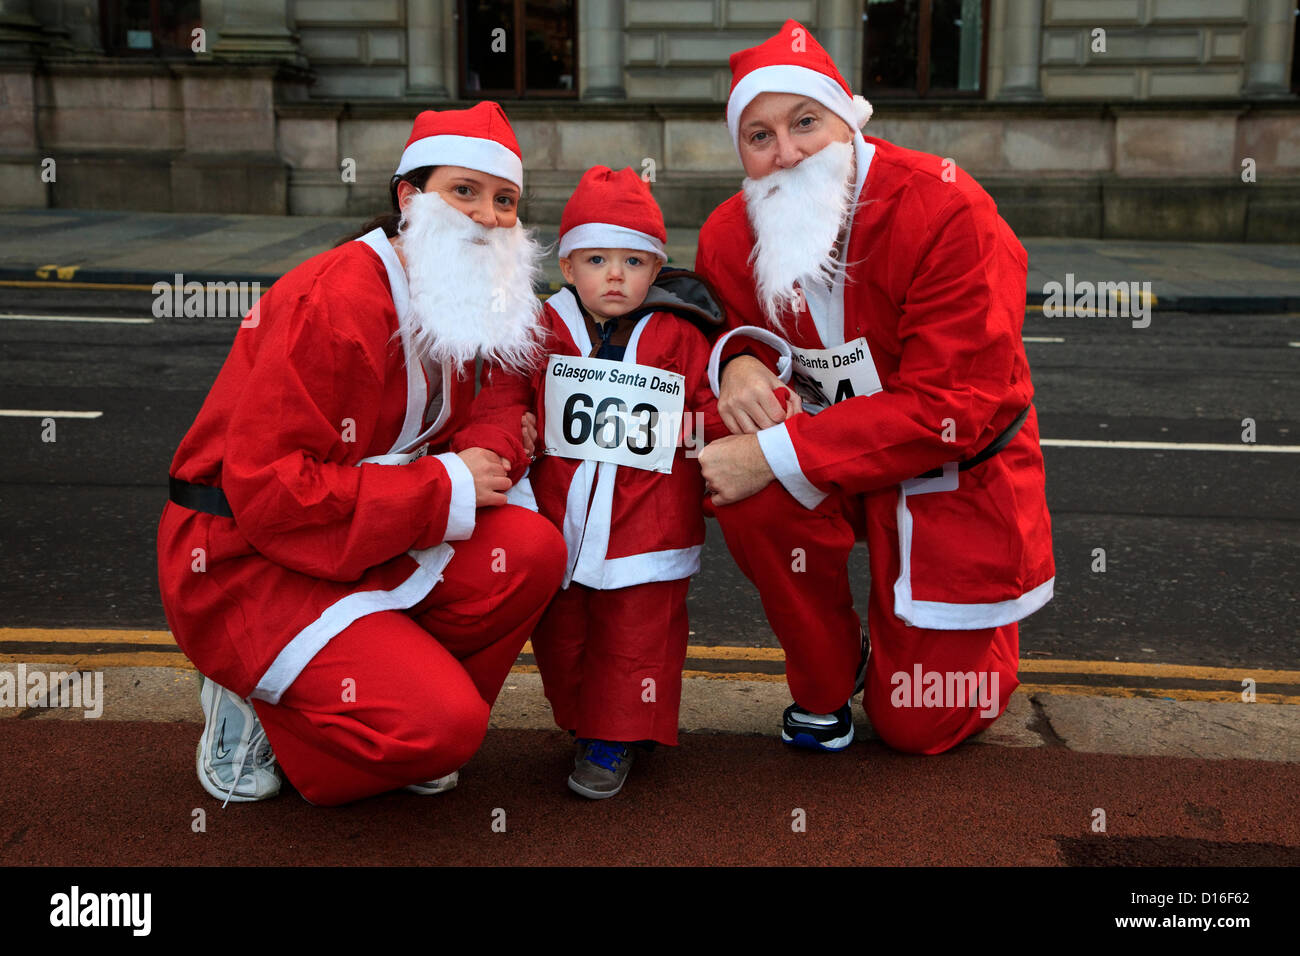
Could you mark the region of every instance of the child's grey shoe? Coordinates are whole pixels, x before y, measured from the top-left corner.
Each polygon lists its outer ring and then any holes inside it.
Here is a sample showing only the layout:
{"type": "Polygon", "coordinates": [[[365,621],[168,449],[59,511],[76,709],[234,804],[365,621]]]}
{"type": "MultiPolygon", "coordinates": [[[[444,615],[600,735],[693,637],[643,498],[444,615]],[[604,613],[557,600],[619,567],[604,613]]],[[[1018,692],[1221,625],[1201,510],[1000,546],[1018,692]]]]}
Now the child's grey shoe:
{"type": "Polygon", "coordinates": [[[579,753],[575,760],[575,769],[568,779],[568,785],[574,792],[591,799],[605,799],[616,795],[621,789],[630,769],[633,754],[628,744],[594,739],[579,739],[579,753]]]}

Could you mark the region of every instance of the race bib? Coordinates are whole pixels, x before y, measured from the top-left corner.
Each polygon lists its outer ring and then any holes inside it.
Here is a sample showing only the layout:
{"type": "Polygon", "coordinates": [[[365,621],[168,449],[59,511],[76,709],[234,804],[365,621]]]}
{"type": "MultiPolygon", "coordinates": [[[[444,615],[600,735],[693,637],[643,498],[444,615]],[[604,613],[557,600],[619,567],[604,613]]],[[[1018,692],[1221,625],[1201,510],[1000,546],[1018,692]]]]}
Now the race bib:
{"type": "Polygon", "coordinates": [[[831,405],[855,396],[874,394],[882,389],[865,337],[860,337],[833,349],[803,349],[791,346],[793,357],[791,384],[803,401],[804,409],[815,414],[831,405]]]}
{"type": "Polygon", "coordinates": [[[610,463],[670,474],[680,435],[684,406],[685,376],[653,367],[601,359],[554,356],[549,358],[544,391],[545,424],[543,439],[546,454],[575,459],[610,463]]]}

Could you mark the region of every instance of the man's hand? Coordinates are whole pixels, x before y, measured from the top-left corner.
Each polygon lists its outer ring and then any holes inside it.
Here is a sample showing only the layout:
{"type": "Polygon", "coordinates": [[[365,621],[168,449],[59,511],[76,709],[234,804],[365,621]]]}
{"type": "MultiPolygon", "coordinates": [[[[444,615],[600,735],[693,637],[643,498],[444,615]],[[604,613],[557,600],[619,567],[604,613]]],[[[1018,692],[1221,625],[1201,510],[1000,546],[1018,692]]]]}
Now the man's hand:
{"type": "Polygon", "coordinates": [[[531,461],[536,457],[536,443],[538,435],[537,418],[534,412],[525,412],[521,419],[522,442],[525,452],[531,461]]]}
{"type": "Polygon", "coordinates": [[[714,506],[733,504],[757,493],[767,486],[775,477],[754,435],[731,435],[711,442],[700,452],[699,463],[714,506]]]}
{"type": "Polygon", "coordinates": [[[722,419],[733,434],[753,434],[762,429],[778,424],[801,410],[801,402],[798,396],[791,390],[758,359],[746,354],[730,360],[722,372],[718,408],[722,419]],[[784,403],[775,394],[779,390],[786,393],[784,403]]]}
{"type": "Polygon", "coordinates": [[[476,498],[476,507],[482,507],[503,505],[507,503],[505,493],[512,486],[508,476],[511,465],[510,461],[491,451],[478,447],[473,447],[457,453],[473,475],[476,498]]]}

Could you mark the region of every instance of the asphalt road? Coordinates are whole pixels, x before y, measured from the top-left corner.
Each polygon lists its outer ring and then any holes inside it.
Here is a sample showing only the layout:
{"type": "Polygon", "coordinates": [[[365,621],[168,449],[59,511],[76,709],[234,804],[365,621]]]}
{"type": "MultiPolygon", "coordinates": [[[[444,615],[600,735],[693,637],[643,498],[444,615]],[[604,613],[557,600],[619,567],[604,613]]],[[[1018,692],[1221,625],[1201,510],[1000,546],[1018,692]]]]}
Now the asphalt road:
{"type": "MultiPolygon", "coordinates": [[[[6,313],[151,319],[149,293],[0,290],[0,410],[102,412],[95,418],[56,417],[55,442],[42,441],[42,416],[0,416],[0,602],[3,626],[166,627],[155,587],[154,538],[171,455],[198,409],[228,350],[236,320],[159,320],[133,324],[12,319],[6,313]]],[[[1045,451],[1058,573],[1055,601],[1021,625],[1021,656],[1290,668],[1300,665],[1300,544],[1296,454],[1246,450],[1047,446],[1045,451]],[[1106,572],[1093,571],[1097,548],[1105,550],[1106,572]]],[[[1155,314],[1148,329],[1134,329],[1128,319],[1078,318],[1047,320],[1031,311],[1024,327],[1043,439],[1193,443],[1242,449],[1243,418],[1253,419],[1257,446],[1300,446],[1300,316],[1155,314]]],[[[692,644],[774,645],[753,590],[734,567],[712,523],[702,571],[692,584],[692,644]]],[[[854,558],[857,593],[866,601],[866,555],[859,547],[854,558]]]]}

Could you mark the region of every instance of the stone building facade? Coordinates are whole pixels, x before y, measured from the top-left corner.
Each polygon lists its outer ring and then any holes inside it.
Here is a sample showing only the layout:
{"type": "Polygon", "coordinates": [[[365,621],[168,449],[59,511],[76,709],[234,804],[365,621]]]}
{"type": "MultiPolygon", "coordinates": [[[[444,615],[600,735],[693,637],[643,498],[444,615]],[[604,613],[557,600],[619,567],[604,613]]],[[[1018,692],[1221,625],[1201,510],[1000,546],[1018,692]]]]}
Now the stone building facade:
{"type": "MultiPolygon", "coordinates": [[[[0,206],[368,216],[386,207],[388,178],[418,109],[467,107],[463,0],[192,0],[202,42],[176,55],[126,56],[105,39],[117,0],[0,0],[0,206]]],[[[964,0],[962,16],[979,19],[978,54],[979,91],[963,96],[883,96],[864,89],[877,111],[865,132],[958,162],[992,192],[1007,219],[1024,235],[1300,241],[1300,111],[1292,85],[1296,0],[964,0]]],[[[499,97],[521,139],[527,170],[523,215],[531,222],[553,222],[582,171],[594,163],[654,170],[654,188],[670,225],[693,226],[738,186],[742,175],[723,121],[731,52],[761,41],[790,16],[803,22],[829,51],[856,91],[863,90],[864,22],[880,0],[572,0],[577,60],[569,95],[499,97]]]]}

